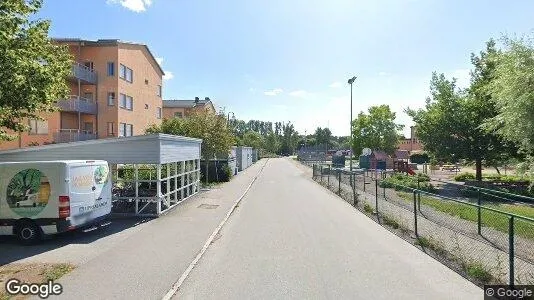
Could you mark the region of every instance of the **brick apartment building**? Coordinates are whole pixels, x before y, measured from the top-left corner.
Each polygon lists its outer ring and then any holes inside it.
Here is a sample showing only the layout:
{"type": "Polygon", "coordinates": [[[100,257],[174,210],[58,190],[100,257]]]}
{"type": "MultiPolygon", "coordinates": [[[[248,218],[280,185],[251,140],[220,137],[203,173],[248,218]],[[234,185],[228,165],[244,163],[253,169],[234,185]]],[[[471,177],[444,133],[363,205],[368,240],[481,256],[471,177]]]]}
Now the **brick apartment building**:
{"type": "Polygon", "coordinates": [[[70,142],[102,138],[138,135],[143,134],[148,125],[161,123],[163,113],[162,106],[162,81],[163,71],[146,45],[126,42],[114,39],[110,40],[54,39],[55,43],[67,45],[74,59],[71,76],[66,79],[70,87],[70,95],[65,99],[58,99],[59,111],[44,115],[45,121],[29,120],[30,132],[20,134],[16,141],[0,142],[0,150],[19,148],[35,145],[70,142]]]}
{"type": "Polygon", "coordinates": [[[423,151],[423,146],[419,139],[417,138],[417,134],[416,130],[414,126],[411,126],[410,129],[411,129],[410,134],[410,138],[405,138],[400,140],[398,147],[398,150],[405,150],[410,152],[410,153],[423,151]]]}
{"type": "Polygon", "coordinates": [[[216,112],[213,104],[209,97],[207,97],[203,100],[199,99],[200,98],[196,96],[194,100],[163,100],[163,118],[169,119],[172,118],[179,118],[186,117],[190,114],[195,111],[204,110],[211,113],[215,113],[216,112]]]}

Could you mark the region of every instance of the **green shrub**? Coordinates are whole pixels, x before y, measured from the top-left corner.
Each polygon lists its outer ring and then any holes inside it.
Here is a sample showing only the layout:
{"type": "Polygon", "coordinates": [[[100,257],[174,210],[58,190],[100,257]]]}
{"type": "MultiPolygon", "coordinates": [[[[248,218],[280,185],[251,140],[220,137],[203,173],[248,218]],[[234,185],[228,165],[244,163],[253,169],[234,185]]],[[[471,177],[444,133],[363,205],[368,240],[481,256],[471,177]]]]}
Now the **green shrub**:
{"type": "Polygon", "coordinates": [[[433,192],[437,189],[430,183],[430,179],[427,175],[423,174],[415,176],[406,175],[400,174],[396,174],[383,180],[379,183],[380,187],[389,188],[393,188],[398,191],[410,191],[418,188],[421,190],[429,192],[433,192]]]}
{"type": "Polygon", "coordinates": [[[475,175],[471,173],[465,172],[463,173],[461,173],[455,176],[454,179],[456,181],[464,182],[468,180],[475,180],[475,175]]]}

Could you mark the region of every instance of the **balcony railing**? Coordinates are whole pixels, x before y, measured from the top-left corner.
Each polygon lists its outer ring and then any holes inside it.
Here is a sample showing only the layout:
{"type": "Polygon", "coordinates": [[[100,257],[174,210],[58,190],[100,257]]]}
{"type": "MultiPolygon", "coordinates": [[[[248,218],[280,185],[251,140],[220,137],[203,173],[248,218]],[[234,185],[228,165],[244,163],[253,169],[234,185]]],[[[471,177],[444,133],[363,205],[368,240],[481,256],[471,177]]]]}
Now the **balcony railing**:
{"type": "Polygon", "coordinates": [[[93,70],[84,65],[83,65],[79,63],[73,63],[72,68],[72,77],[79,79],[87,83],[92,84],[96,84],[97,82],[97,73],[93,70]]]}
{"type": "Polygon", "coordinates": [[[73,112],[77,112],[97,115],[97,105],[93,100],[81,97],[75,95],[71,95],[66,99],[62,99],[57,102],[58,105],[62,111],[73,112]]]}
{"type": "Polygon", "coordinates": [[[89,140],[97,139],[97,134],[88,131],[75,129],[60,129],[59,131],[54,134],[54,139],[56,143],[64,143],[89,140]]]}

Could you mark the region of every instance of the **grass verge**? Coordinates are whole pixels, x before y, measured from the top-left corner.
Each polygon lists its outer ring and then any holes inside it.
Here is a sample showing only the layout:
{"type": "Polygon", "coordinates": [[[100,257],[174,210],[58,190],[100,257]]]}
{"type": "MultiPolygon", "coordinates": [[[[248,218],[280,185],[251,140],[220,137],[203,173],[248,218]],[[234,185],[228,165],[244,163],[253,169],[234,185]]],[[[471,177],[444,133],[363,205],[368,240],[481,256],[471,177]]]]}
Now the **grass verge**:
{"type": "MultiPolygon", "coordinates": [[[[478,210],[476,207],[448,200],[435,198],[429,196],[421,195],[421,204],[429,206],[437,210],[462,219],[474,222],[478,222],[478,210]]],[[[482,226],[489,227],[507,233],[509,229],[509,221],[507,215],[487,210],[481,209],[482,226]]],[[[486,204],[485,207],[496,209],[506,212],[534,218],[534,207],[522,205],[500,204],[486,204]]],[[[515,234],[530,239],[534,239],[534,223],[518,220],[515,224],[515,234]]],[[[411,202],[413,201],[413,194],[404,192],[396,192],[404,200],[411,202]]]]}
{"type": "MultiPolygon", "coordinates": [[[[15,278],[23,282],[30,283],[43,283],[52,280],[56,280],[73,270],[76,266],[64,263],[52,264],[33,263],[25,264],[21,264],[13,263],[1,266],[0,267],[0,300],[4,300],[11,299],[12,296],[8,295],[5,290],[5,283],[10,279],[15,278]]],[[[20,298],[16,297],[14,298],[18,299],[20,298]]]]}

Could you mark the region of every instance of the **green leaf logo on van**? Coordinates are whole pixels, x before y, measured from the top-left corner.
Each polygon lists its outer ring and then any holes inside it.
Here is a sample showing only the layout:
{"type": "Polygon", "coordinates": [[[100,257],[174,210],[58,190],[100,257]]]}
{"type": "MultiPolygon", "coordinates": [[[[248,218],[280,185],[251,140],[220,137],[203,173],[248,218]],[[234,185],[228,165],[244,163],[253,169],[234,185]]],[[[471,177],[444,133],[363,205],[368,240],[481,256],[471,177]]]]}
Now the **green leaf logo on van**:
{"type": "Polygon", "coordinates": [[[94,179],[96,184],[105,184],[107,181],[108,176],[109,172],[107,166],[99,166],[95,169],[94,174],[94,179]]]}
{"type": "Polygon", "coordinates": [[[25,169],[14,175],[7,186],[7,203],[13,212],[22,217],[31,217],[36,215],[44,209],[48,203],[51,190],[50,184],[48,178],[40,171],[36,169],[25,169]]]}

